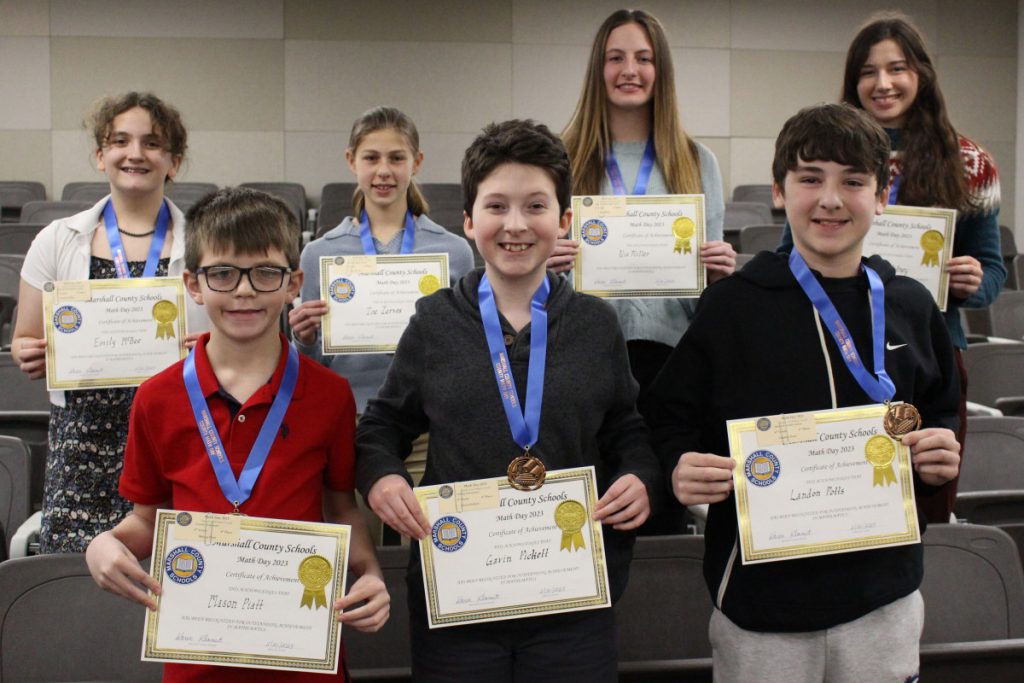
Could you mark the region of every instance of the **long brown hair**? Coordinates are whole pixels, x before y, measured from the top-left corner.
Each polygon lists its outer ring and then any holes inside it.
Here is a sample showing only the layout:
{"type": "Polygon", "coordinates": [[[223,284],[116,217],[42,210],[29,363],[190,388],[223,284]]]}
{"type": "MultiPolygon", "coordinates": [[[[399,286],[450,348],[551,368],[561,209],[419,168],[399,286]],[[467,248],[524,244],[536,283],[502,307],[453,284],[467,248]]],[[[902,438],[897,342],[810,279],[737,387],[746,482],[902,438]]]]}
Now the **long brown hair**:
{"type": "MultiPolygon", "coordinates": [[[[420,151],[418,130],[412,120],[397,108],[384,106],[379,106],[366,111],[353,123],[347,149],[354,155],[366,136],[378,130],[391,129],[400,133],[409,146],[413,156],[418,155],[420,151]]],[[[408,210],[416,217],[429,212],[429,205],[419,188],[415,180],[411,178],[406,197],[408,210]]],[[[365,207],[365,198],[362,191],[357,187],[353,194],[352,207],[357,219],[365,207]]]]}
{"type": "Polygon", "coordinates": [[[603,74],[607,41],[612,31],[625,24],[634,23],[643,28],[652,46],[655,72],[651,129],[653,133],[657,161],[670,193],[689,194],[702,192],[697,144],[683,131],[677,106],[671,55],[663,27],[655,17],[644,11],[622,9],[612,14],[601,24],[593,43],[585,79],[577,106],[562,136],[571,159],[574,194],[598,194],[605,173],[604,160],[613,143],[608,120],[608,106],[603,74]]]}
{"type": "Polygon", "coordinates": [[[853,39],[847,54],[841,100],[853,106],[864,110],[857,91],[860,74],[873,46],[886,39],[892,39],[902,51],[909,67],[919,77],[917,94],[908,111],[905,122],[900,132],[902,151],[902,176],[898,200],[901,205],[934,206],[963,209],[972,205],[960,149],[959,136],[950,121],[934,67],[921,35],[904,14],[888,12],[874,15],[853,39]]]}

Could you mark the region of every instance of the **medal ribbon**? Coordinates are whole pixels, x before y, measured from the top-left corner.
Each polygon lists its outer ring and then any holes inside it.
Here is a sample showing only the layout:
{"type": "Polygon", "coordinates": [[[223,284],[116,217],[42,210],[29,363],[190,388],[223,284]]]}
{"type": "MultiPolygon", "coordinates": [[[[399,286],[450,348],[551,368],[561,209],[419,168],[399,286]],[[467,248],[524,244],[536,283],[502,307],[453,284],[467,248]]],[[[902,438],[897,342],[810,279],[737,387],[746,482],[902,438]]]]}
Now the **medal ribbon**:
{"type": "MultiPolygon", "coordinates": [[[[377,255],[378,253],[372,235],[369,218],[367,213],[364,208],[361,214],[360,225],[360,237],[363,247],[365,255],[377,255]]],[[[415,221],[411,211],[407,210],[405,219],[404,232],[400,253],[403,254],[409,254],[413,252],[414,243],[415,221]]]]}
{"type": "MultiPolygon", "coordinates": [[[[127,279],[131,277],[126,256],[120,236],[118,222],[114,211],[112,199],[107,201],[103,212],[104,224],[110,247],[115,268],[119,278],[127,279]]],[[[158,264],[165,240],[170,216],[166,200],[164,200],[161,205],[154,234],[142,277],[155,277],[158,264]]]]}
{"type": "MultiPolygon", "coordinates": [[[[653,136],[648,138],[632,192],[633,195],[645,195],[655,160],[655,150],[653,136]]],[[[605,159],[606,172],[613,188],[614,193],[618,195],[627,195],[625,184],[613,150],[609,149],[605,159]]]]}
{"type": "Polygon", "coordinates": [[[902,179],[902,175],[899,173],[893,177],[890,183],[889,189],[888,204],[891,205],[896,205],[898,200],[898,195],[902,179]]]}
{"type": "Polygon", "coordinates": [[[865,265],[861,265],[869,280],[872,321],[872,334],[874,365],[874,374],[870,373],[863,365],[851,335],[828,296],[795,247],[789,256],[789,266],[801,287],[825,322],[837,344],[847,366],[862,389],[875,402],[888,402],[895,394],[895,386],[885,371],[884,354],[885,315],[884,308],[884,287],[877,273],[865,265]]]}
{"type": "Polygon", "coordinates": [[[530,359],[528,372],[525,411],[522,410],[503,339],[497,308],[488,278],[484,273],[478,288],[479,305],[492,364],[505,411],[515,442],[526,451],[538,441],[548,338],[546,304],[550,291],[550,285],[546,277],[533,295],[531,302],[531,326],[530,359]]]}
{"type": "Polygon", "coordinates": [[[191,351],[185,361],[183,371],[185,384],[197,426],[221,489],[228,501],[234,505],[235,510],[248,499],[265,463],[291,401],[297,380],[299,361],[296,348],[290,344],[284,374],[278,392],[248,456],[240,476],[236,481],[206,400],[202,392],[195,366],[195,349],[191,351]]]}

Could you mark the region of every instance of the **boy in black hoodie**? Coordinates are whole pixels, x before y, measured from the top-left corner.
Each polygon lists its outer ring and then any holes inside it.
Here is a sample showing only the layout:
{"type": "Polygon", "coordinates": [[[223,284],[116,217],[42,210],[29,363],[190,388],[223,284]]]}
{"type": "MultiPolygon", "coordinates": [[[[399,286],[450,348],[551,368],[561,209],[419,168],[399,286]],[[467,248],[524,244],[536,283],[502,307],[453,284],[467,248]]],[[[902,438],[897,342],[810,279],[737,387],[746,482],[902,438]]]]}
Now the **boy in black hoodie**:
{"type": "Polygon", "coordinates": [[[957,426],[958,384],[952,348],[943,320],[928,291],[916,281],[895,275],[892,266],[878,256],[862,259],[862,240],[886,204],[889,143],[883,129],[860,112],[845,105],[820,105],[802,110],[786,123],[777,141],[773,170],[775,206],[785,209],[794,234],[796,264],[782,254],[762,252],[738,273],[706,290],[692,324],[652,387],[647,412],[655,446],[676,498],[685,505],[709,503],[704,574],[716,608],[710,626],[716,681],[916,681],[923,606],[918,589],[923,574],[920,544],[747,565],[740,563],[732,473],[734,461],[729,457],[725,420],[877,403],[855,378],[831,332],[835,322],[816,308],[794,274],[808,268],[844,322],[864,368],[873,368],[872,310],[868,269],[881,280],[885,319],[885,369],[896,388],[892,400],[915,404],[925,427],[902,438],[910,450],[918,502],[957,474],[960,448],[951,430],[957,426]]]}

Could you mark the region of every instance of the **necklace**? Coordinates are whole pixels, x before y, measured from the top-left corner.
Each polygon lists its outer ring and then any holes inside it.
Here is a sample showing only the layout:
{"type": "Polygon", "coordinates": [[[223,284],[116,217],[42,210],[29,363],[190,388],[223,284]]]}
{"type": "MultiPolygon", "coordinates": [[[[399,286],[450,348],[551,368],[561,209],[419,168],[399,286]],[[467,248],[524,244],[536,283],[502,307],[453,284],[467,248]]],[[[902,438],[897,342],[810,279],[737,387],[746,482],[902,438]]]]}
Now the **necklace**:
{"type": "Polygon", "coordinates": [[[156,230],[154,229],[147,232],[139,233],[135,233],[119,228],[118,227],[118,232],[125,235],[132,237],[139,238],[150,236],[154,234],[156,230]]]}

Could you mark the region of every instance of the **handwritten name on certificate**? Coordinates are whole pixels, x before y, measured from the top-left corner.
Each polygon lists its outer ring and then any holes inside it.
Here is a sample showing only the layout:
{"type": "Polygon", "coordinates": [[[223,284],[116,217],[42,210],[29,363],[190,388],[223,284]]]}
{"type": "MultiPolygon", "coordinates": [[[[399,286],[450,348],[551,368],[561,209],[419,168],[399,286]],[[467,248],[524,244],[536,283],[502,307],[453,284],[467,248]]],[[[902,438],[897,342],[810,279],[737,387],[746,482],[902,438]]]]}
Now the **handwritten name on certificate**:
{"type": "Polygon", "coordinates": [[[898,275],[908,276],[921,282],[932,294],[940,310],[945,311],[947,307],[948,291],[948,274],[944,265],[951,259],[957,211],[952,209],[928,208],[890,205],[881,216],[877,216],[864,240],[863,251],[865,255],[880,255],[893,265],[898,275]]]}
{"type": "Polygon", "coordinates": [[[590,519],[597,497],[594,467],[549,471],[541,489],[525,492],[512,488],[505,477],[416,488],[415,492],[432,526],[431,535],[419,542],[430,628],[518,618],[607,607],[611,606],[601,524],[590,519]]]}
{"type": "Polygon", "coordinates": [[[575,290],[605,298],[698,297],[707,283],[706,271],[700,258],[700,247],[706,241],[704,195],[631,195],[627,196],[578,196],[572,198],[573,214],[572,236],[580,245],[574,269],[575,290]]]}
{"type": "Polygon", "coordinates": [[[46,379],[48,390],[125,387],[137,386],[150,377],[185,357],[186,316],[184,284],[181,278],[162,277],[48,282],[43,287],[44,329],[46,340],[46,379]]]}
{"type": "Polygon", "coordinates": [[[912,471],[908,449],[885,433],[882,422],[887,408],[881,404],[849,408],[727,421],[731,457],[736,461],[733,477],[743,563],[748,564],[917,543],[920,539],[915,503],[912,471]]]}
{"type": "Polygon", "coordinates": [[[158,510],[150,573],[162,586],[157,611],[148,611],[144,629],[142,660],[329,673],[337,673],[341,628],[333,609],[333,601],[342,596],[345,585],[350,533],[350,526],[206,513],[158,510]]]}
{"type": "Polygon", "coordinates": [[[322,350],[324,354],[383,353],[393,352],[414,311],[416,300],[449,285],[448,254],[371,255],[320,257],[320,277],[321,295],[328,305],[328,311],[322,322],[322,350]]]}

